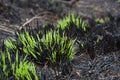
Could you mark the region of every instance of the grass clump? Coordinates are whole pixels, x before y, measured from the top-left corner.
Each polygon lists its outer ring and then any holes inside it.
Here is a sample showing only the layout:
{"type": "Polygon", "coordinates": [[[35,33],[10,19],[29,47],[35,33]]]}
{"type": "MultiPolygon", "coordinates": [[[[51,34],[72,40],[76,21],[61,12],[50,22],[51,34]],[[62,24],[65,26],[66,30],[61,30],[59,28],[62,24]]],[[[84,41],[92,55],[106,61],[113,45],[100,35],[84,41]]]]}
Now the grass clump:
{"type": "MultiPolygon", "coordinates": [[[[74,52],[74,45],[73,47],[75,40],[70,40],[70,38],[66,36],[65,35],[64,33],[62,34],[59,33],[59,30],[53,30],[55,31],[50,31],[45,34],[42,38],[37,34],[37,32],[35,37],[31,35],[30,34],[28,31],[22,32],[24,33],[18,33],[17,32],[16,37],[12,38],[8,38],[10,39],[4,41],[4,45],[8,50],[8,52],[16,54],[17,51],[21,56],[21,54],[25,55],[29,55],[28,56],[29,59],[34,61],[34,62],[43,66],[47,64],[49,66],[56,70],[58,70],[58,68],[60,68],[65,65],[69,64],[70,62],[73,58],[75,53],[74,52]]],[[[24,63],[20,63],[21,68],[24,64],[26,64],[26,62],[24,63]]],[[[22,69],[22,68],[18,69],[16,68],[18,67],[14,67],[18,70],[18,72],[15,72],[18,74],[19,70],[22,69]]],[[[23,68],[26,71],[27,65],[25,69],[23,68]]],[[[9,57],[9,61],[11,61],[10,59],[9,57]]],[[[15,75],[18,76],[19,76],[19,75],[15,75]]]]}
{"type": "Polygon", "coordinates": [[[37,80],[38,80],[38,77],[36,73],[35,66],[33,63],[26,61],[20,61],[20,63],[16,65],[14,64],[12,64],[12,68],[13,72],[14,75],[17,80],[34,80],[32,79],[37,80]],[[15,71],[15,69],[16,69],[16,70],[15,71]],[[33,76],[35,77],[32,77],[33,76]]]}
{"type": "Polygon", "coordinates": [[[61,34],[60,36],[59,31],[52,31],[50,32],[49,32],[46,34],[45,35],[39,42],[41,44],[37,44],[39,45],[37,49],[41,54],[40,55],[39,57],[38,55],[38,60],[36,60],[43,64],[47,64],[48,66],[52,67],[52,68],[55,72],[56,77],[60,75],[59,72],[60,72],[64,73],[61,71],[64,71],[64,66],[70,65],[69,64],[74,57],[75,53],[74,52],[75,49],[73,45],[74,45],[75,40],[71,40],[66,36],[64,36],[64,32],[62,36],[61,34]]]}
{"type": "Polygon", "coordinates": [[[59,66],[60,65],[68,62],[72,60],[74,56],[74,50],[73,43],[74,45],[74,40],[70,40],[67,36],[64,36],[64,34],[61,36],[58,31],[52,31],[54,32],[49,32],[46,34],[45,35],[39,42],[40,43],[38,47],[39,52],[41,53],[39,57],[40,60],[39,61],[43,62],[43,61],[47,62],[47,60],[49,64],[55,65],[59,66]]]}
{"type": "Polygon", "coordinates": [[[37,43],[36,42],[35,38],[31,35],[30,35],[28,31],[25,31],[21,33],[16,33],[16,37],[10,38],[6,40],[4,40],[4,45],[7,49],[8,48],[9,51],[13,53],[16,53],[17,49],[20,54],[25,54],[33,56],[35,59],[36,57],[35,53],[36,55],[36,51],[33,49],[35,48],[37,43]]]}
{"type": "Polygon", "coordinates": [[[0,72],[1,76],[0,74],[0,79],[9,80],[9,79],[14,80],[34,80],[32,79],[37,80],[38,80],[38,77],[35,69],[35,65],[31,62],[28,62],[25,57],[23,60],[20,60],[18,53],[19,52],[16,52],[16,56],[14,56],[15,54],[14,55],[11,53],[7,52],[7,49],[6,52],[1,52],[0,55],[0,72]]]}
{"type": "Polygon", "coordinates": [[[110,20],[110,19],[106,17],[107,18],[96,18],[95,21],[97,23],[104,24],[109,22],[110,20]]]}
{"type": "Polygon", "coordinates": [[[6,59],[4,54],[2,58],[1,57],[2,62],[1,64],[2,68],[1,68],[2,70],[5,74],[7,77],[9,74],[9,72],[5,72],[7,68],[5,67],[8,65],[9,62],[10,71],[12,71],[12,75],[13,75],[15,79],[20,80],[33,80],[34,77],[34,79],[34,80],[38,80],[38,77],[37,77],[34,64],[30,62],[32,60],[33,61],[38,64],[43,65],[41,66],[48,65],[48,67],[52,67],[52,69],[56,72],[54,73],[58,76],[60,71],[62,73],[64,66],[70,65],[69,64],[74,57],[75,53],[75,48],[74,46],[75,40],[69,39],[71,38],[67,36],[70,35],[73,33],[74,33],[75,37],[77,34],[77,36],[79,35],[79,31],[81,32],[85,32],[86,30],[86,25],[79,16],[75,18],[74,15],[68,15],[62,22],[62,20],[58,22],[59,28],[58,28],[55,30],[49,29],[49,27],[44,28],[47,30],[43,30],[43,32],[38,31],[38,33],[36,32],[33,33],[29,31],[25,30],[22,32],[16,32],[16,34],[14,37],[4,40],[4,44],[5,52],[7,55],[6,59]],[[23,59],[24,56],[28,56],[26,58],[29,60],[25,60],[27,59],[21,60],[19,58],[22,54],[22,59],[23,59]],[[16,55],[15,59],[12,60],[12,55],[16,55]],[[7,58],[8,62],[8,63],[4,62],[7,58]],[[61,31],[62,29],[62,33],[60,33],[61,31]],[[72,33],[70,32],[71,30],[72,32],[72,33]],[[34,76],[32,77],[30,76],[34,76]],[[5,66],[2,66],[3,65],[5,66]]]}
{"type": "Polygon", "coordinates": [[[63,19],[58,21],[58,25],[57,26],[63,31],[61,32],[65,32],[66,35],[73,38],[80,37],[82,35],[83,37],[86,32],[88,27],[87,28],[87,24],[85,24],[80,16],[75,17],[73,13],[72,15],[70,14],[64,18],[63,19]]]}
{"type": "Polygon", "coordinates": [[[36,53],[34,49],[37,43],[36,44],[35,38],[31,35],[30,35],[28,31],[25,31],[24,33],[16,35],[18,36],[17,40],[19,41],[17,42],[19,47],[19,50],[23,52],[21,53],[24,53],[30,55],[32,55],[35,59],[36,57],[35,53],[36,53]]]}
{"type": "Polygon", "coordinates": [[[72,60],[72,59],[74,55],[74,49],[73,45],[75,40],[70,40],[70,38],[66,37],[63,32],[62,36],[57,30],[55,31],[50,31],[45,34],[41,39],[39,36],[39,34],[36,34],[36,37],[34,37],[31,35],[30,35],[28,31],[26,31],[23,33],[17,33],[17,37],[8,39],[9,40],[5,40],[4,43],[5,47],[7,47],[9,51],[11,51],[15,53],[16,51],[17,49],[19,53],[27,54],[27,55],[31,56],[31,58],[35,60],[37,63],[44,64],[47,62],[50,64],[58,65],[59,63],[59,65],[68,61],[72,60]]]}
{"type": "Polygon", "coordinates": [[[61,28],[62,30],[63,28],[63,30],[69,26],[71,22],[76,25],[77,28],[81,28],[80,27],[85,31],[86,31],[86,24],[85,24],[80,16],[75,17],[74,14],[68,14],[67,16],[62,19],[58,21],[58,26],[62,27],[61,28]]]}

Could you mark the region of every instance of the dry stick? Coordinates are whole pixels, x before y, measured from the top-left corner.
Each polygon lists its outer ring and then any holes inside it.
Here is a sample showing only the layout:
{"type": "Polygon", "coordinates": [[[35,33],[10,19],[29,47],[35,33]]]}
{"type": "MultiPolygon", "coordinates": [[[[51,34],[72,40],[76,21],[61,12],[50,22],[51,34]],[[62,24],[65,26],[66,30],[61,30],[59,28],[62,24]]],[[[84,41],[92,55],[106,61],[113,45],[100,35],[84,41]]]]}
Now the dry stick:
{"type": "Polygon", "coordinates": [[[20,28],[20,30],[24,27],[31,22],[36,19],[42,19],[44,14],[50,14],[52,13],[48,11],[44,11],[46,12],[43,12],[39,14],[38,14],[25,22],[22,26],[20,26],[19,30],[20,28]],[[41,16],[42,16],[42,17],[41,18],[41,16]]]}
{"type": "Polygon", "coordinates": [[[43,17],[39,16],[36,16],[28,20],[21,26],[20,27],[19,29],[21,30],[21,29],[31,22],[36,19],[41,19],[43,17]]]}

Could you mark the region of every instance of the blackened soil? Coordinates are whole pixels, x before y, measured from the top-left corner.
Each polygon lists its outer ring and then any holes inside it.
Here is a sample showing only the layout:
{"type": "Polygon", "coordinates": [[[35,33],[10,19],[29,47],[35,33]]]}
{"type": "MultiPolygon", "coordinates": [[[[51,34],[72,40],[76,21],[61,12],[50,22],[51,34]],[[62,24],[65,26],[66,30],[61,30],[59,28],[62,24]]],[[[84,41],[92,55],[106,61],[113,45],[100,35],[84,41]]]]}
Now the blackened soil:
{"type": "MultiPolygon", "coordinates": [[[[13,0],[16,2],[10,2],[10,0],[3,0],[3,2],[0,2],[0,40],[2,40],[6,38],[6,37],[13,36],[15,31],[19,29],[21,29],[21,27],[26,28],[28,28],[28,26],[33,27],[30,29],[34,29],[38,22],[40,24],[38,25],[49,24],[47,23],[52,24],[55,26],[57,22],[57,20],[63,17],[67,14],[70,13],[74,13],[83,17],[84,17],[85,22],[87,22],[91,28],[87,35],[88,39],[89,39],[86,46],[85,50],[81,51],[80,50],[80,49],[76,44],[77,48],[76,53],[78,50],[78,52],[71,64],[72,64],[73,70],[72,70],[70,75],[59,78],[61,80],[120,80],[120,2],[117,2],[117,0],[57,0],[53,3],[49,0],[13,0]],[[104,24],[100,24],[99,22],[95,22],[97,18],[107,18],[105,17],[109,18],[109,22],[108,22],[104,24]],[[35,16],[40,17],[31,21],[29,24],[23,26],[24,23],[35,16]],[[95,40],[99,39],[100,43],[96,45],[95,40]],[[95,57],[92,59],[90,58],[95,57]],[[94,47],[94,52],[93,50],[94,47]]],[[[44,76],[40,79],[47,80],[54,80],[51,74],[52,70],[50,69],[46,69],[42,71],[44,76]]],[[[39,66],[37,66],[38,70],[39,72],[39,66]]]]}

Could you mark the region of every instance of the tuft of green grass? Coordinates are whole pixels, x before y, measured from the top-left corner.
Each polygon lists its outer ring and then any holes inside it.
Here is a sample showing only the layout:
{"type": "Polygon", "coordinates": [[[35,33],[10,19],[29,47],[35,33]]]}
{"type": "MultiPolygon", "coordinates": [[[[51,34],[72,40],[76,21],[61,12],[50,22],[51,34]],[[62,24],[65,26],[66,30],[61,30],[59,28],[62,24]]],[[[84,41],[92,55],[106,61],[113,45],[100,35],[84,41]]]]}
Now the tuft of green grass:
{"type": "MultiPolygon", "coordinates": [[[[58,21],[58,25],[56,26],[61,27],[62,31],[63,30],[69,27],[69,26],[71,22],[76,25],[77,28],[81,28],[80,27],[85,31],[86,31],[86,26],[88,25],[85,24],[80,16],[75,17],[74,14],[68,14],[67,16],[62,19],[58,21]]],[[[73,27],[74,27],[74,26],[73,25],[73,27]]]]}
{"type": "Polygon", "coordinates": [[[95,22],[102,24],[104,24],[110,21],[110,19],[106,17],[107,18],[97,18],[96,17],[95,22]]]}
{"type": "Polygon", "coordinates": [[[39,64],[46,65],[53,67],[55,69],[56,67],[59,68],[64,66],[65,65],[69,64],[70,62],[74,57],[75,53],[75,49],[74,44],[76,40],[77,39],[70,39],[69,35],[70,35],[73,33],[78,36],[80,34],[85,32],[87,28],[86,29],[86,24],[84,23],[80,17],[76,17],[72,14],[67,16],[62,20],[58,21],[58,26],[60,27],[55,30],[49,29],[48,26],[44,29],[48,29],[47,31],[43,30],[44,35],[41,36],[41,32],[39,30],[39,33],[35,32],[32,34],[31,34],[32,32],[25,30],[22,32],[16,32],[16,33],[15,37],[4,40],[4,45],[6,49],[6,53],[8,57],[7,58],[9,62],[11,67],[12,67],[11,69],[13,72],[13,74],[17,80],[23,80],[25,79],[32,80],[31,74],[34,75],[34,76],[36,80],[38,79],[36,75],[34,74],[36,74],[34,66],[34,64],[30,62],[26,61],[26,59],[20,61],[18,56],[22,54],[27,55],[30,59],[35,61],[35,62],[39,64]],[[15,55],[16,55],[15,60],[15,62],[12,62],[11,57],[11,53],[15,55]],[[72,32],[72,33],[70,32],[71,30],[72,32]],[[61,31],[62,29],[62,33],[61,31]]]}
{"type": "Polygon", "coordinates": [[[33,36],[30,35],[29,32],[25,31],[25,33],[19,35],[19,40],[22,45],[23,45],[21,49],[23,50],[23,53],[25,53],[29,55],[32,55],[35,59],[36,57],[34,49],[36,45],[36,42],[33,36]]]}
{"type": "Polygon", "coordinates": [[[60,31],[60,33],[63,33],[64,32],[66,36],[67,36],[74,39],[78,38],[85,35],[88,30],[87,24],[84,22],[80,16],[75,17],[74,14],[70,15],[72,14],[68,14],[68,16],[67,16],[62,19],[58,21],[58,25],[57,25],[60,31]]]}
{"type": "Polygon", "coordinates": [[[43,36],[43,38],[38,42],[40,43],[37,48],[37,49],[40,53],[40,56],[38,56],[40,63],[43,63],[45,60],[45,64],[47,62],[51,65],[58,66],[62,64],[66,63],[72,60],[74,56],[74,49],[73,45],[75,40],[71,40],[66,36],[64,36],[64,32],[62,36],[60,35],[58,31],[52,31],[50,32],[49,32],[43,36]]]}
{"type": "Polygon", "coordinates": [[[19,80],[34,80],[32,79],[37,80],[38,80],[38,75],[37,77],[36,72],[34,64],[30,62],[26,61],[20,61],[20,63],[16,65],[14,64],[16,63],[12,64],[12,68],[14,72],[13,73],[16,79],[19,80]],[[15,70],[14,71],[14,69],[15,69],[15,70]],[[33,77],[34,77],[34,78],[33,79],[33,77]]]}
{"type": "MultiPolygon", "coordinates": [[[[30,35],[28,31],[26,31],[22,33],[17,33],[17,37],[11,38],[4,41],[4,45],[5,45],[8,57],[8,60],[12,66],[13,75],[14,75],[17,80],[27,79],[32,80],[32,79],[29,72],[30,67],[34,67],[31,63],[24,61],[19,60],[19,59],[18,55],[22,54],[26,54],[28,56],[37,63],[39,64],[51,66],[51,67],[56,68],[56,67],[59,68],[63,66],[68,64],[73,59],[74,55],[75,55],[74,50],[75,49],[73,45],[74,45],[75,40],[71,40],[69,37],[65,36],[64,32],[62,35],[61,33],[60,35],[59,30],[55,30],[55,31],[52,30],[48,32],[41,38],[36,32],[36,37],[30,35]],[[15,61],[14,63],[10,62],[12,61],[10,56],[9,52],[14,54],[15,55],[16,53],[15,61]],[[26,75],[28,76],[23,76],[26,75]]],[[[37,73],[31,73],[34,75],[37,73]]],[[[31,69],[35,71],[32,72],[35,72],[36,71],[33,69],[31,69]]]]}
{"type": "MultiPolygon", "coordinates": [[[[59,64],[59,65],[68,61],[72,60],[72,59],[74,55],[74,49],[73,45],[75,40],[70,40],[70,38],[66,37],[63,32],[62,36],[57,29],[56,31],[50,31],[45,34],[41,39],[39,36],[39,34],[36,34],[37,38],[36,38],[31,35],[30,35],[28,31],[26,31],[23,33],[17,33],[17,38],[5,40],[4,43],[6,47],[7,47],[9,51],[14,50],[14,51],[18,51],[18,53],[21,53],[26,54],[30,56],[38,63],[46,64],[44,63],[48,62],[50,64],[55,65],[59,64]],[[11,44],[13,46],[10,46],[11,44]],[[10,45],[8,45],[9,43],[10,45]]],[[[10,61],[10,58],[9,59],[10,61]]]]}
{"type": "Polygon", "coordinates": [[[35,66],[32,62],[28,62],[26,59],[26,57],[22,60],[20,60],[18,53],[19,52],[16,52],[16,56],[13,57],[13,55],[11,58],[11,53],[7,51],[5,52],[0,52],[0,74],[3,74],[1,75],[0,75],[0,79],[9,80],[11,78],[14,80],[14,79],[17,80],[34,80],[32,79],[37,80],[38,80],[38,77],[36,71],[35,66]],[[12,58],[16,58],[15,59],[14,62],[12,58]]]}
{"type": "Polygon", "coordinates": [[[16,53],[17,49],[19,53],[24,53],[28,55],[32,55],[35,59],[36,58],[35,51],[34,49],[37,43],[36,44],[35,38],[31,35],[30,35],[28,31],[24,31],[23,33],[16,33],[16,36],[18,37],[11,38],[4,40],[4,44],[7,49],[11,52],[12,51],[14,53],[16,53]]]}

